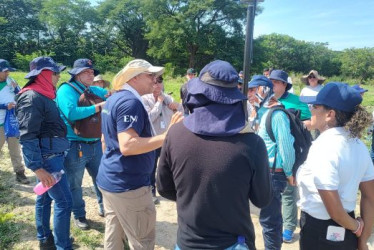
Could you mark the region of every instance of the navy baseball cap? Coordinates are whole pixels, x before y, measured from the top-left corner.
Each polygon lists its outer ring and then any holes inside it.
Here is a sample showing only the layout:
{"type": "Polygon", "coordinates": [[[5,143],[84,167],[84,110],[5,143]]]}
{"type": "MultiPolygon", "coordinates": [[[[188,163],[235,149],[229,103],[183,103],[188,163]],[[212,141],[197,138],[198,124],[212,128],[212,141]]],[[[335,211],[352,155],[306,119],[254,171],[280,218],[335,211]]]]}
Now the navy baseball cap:
{"type": "Polygon", "coordinates": [[[11,72],[16,70],[15,68],[11,67],[8,61],[4,59],[0,59],[0,72],[10,71],[11,72]]]}
{"type": "Polygon", "coordinates": [[[34,58],[30,63],[30,72],[24,77],[27,79],[39,75],[41,71],[46,69],[54,72],[59,73],[65,69],[66,67],[67,66],[59,65],[50,57],[46,57],[42,56],[40,57],[34,58]]]}
{"type": "Polygon", "coordinates": [[[254,75],[251,80],[248,84],[248,88],[253,88],[261,86],[265,86],[270,88],[273,89],[273,84],[270,79],[262,75],[254,75]]]}
{"type": "Polygon", "coordinates": [[[359,92],[345,83],[337,82],[330,82],[323,87],[316,97],[312,97],[310,96],[300,97],[300,101],[310,104],[323,105],[330,107],[334,109],[346,112],[354,112],[356,107],[362,102],[362,98],[359,92]]]}

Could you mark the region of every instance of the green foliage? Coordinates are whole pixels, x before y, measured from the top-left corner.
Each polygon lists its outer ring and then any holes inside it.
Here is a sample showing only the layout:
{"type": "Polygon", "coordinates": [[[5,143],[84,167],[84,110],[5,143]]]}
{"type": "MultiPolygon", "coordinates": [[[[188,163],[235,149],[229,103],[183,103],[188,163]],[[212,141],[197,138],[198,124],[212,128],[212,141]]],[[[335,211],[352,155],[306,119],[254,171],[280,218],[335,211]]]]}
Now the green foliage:
{"type": "Polygon", "coordinates": [[[329,76],[339,74],[340,64],[335,53],[328,49],[326,43],[314,43],[297,40],[287,35],[273,34],[261,36],[255,40],[254,49],[254,64],[253,66],[254,72],[262,73],[263,68],[269,67],[281,69],[287,71],[291,71],[307,73],[312,69],[318,70],[321,74],[329,76]]]}
{"type": "Polygon", "coordinates": [[[236,53],[238,48],[242,48],[243,46],[236,46],[239,42],[233,43],[233,41],[240,41],[240,45],[243,45],[243,41],[244,37],[242,31],[246,10],[243,6],[236,3],[230,0],[209,0],[205,1],[197,0],[184,1],[158,0],[144,0],[144,13],[147,13],[146,19],[149,30],[146,34],[146,37],[149,41],[149,47],[148,54],[160,60],[171,62],[174,66],[183,71],[189,67],[196,67],[200,68],[208,62],[216,58],[219,58],[231,61],[232,57],[242,56],[242,53],[236,53]],[[233,53],[224,53],[227,51],[236,51],[233,53]]]}
{"type": "MultiPolygon", "coordinates": [[[[94,8],[89,0],[1,0],[0,5],[0,29],[3,33],[0,37],[0,57],[9,60],[17,69],[28,70],[28,63],[33,57],[41,55],[51,55],[58,62],[70,67],[77,58],[91,58],[101,72],[116,72],[123,67],[130,58],[143,58],[157,65],[166,65],[166,74],[171,76],[184,75],[187,68],[192,67],[200,69],[212,60],[219,59],[230,61],[239,71],[243,66],[244,32],[246,17],[246,4],[230,0],[102,0],[94,8]]],[[[263,68],[268,67],[280,68],[290,72],[297,72],[305,74],[315,68],[324,76],[342,75],[346,78],[353,77],[364,83],[374,78],[374,48],[348,49],[341,52],[329,50],[326,43],[316,43],[298,40],[287,35],[272,34],[261,36],[254,40],[253,61],[250,70],[251,74],[262,73],[263,68]]],[[[257,10],[257,14],[261,14],[261,4],[257,10]]]]}
{"type": "Polygon", "coordinates": [[[112,55],[103,55],[96,53],[93,54],[93,59],[95,63],[95,67],[101,72],[99,73],[110,72],[117,72],[123,68],[128,62],[134,59],[135,58],[129,57],[124,57],[120,59],[119,60],[118,56],[112,55]]]}
{"type": "Polygon", "coordinates": [[[35,58],[41,56],[49,56],[53,57],[54,55],[54,53],[46,54],[44,54],[39,51],[38,52],[34,52],[31,54],[23,55],[17,52],[15,55],[15,59],[13,59],[13,61],[17,67],[18,70],[28,71],[29,69],[29,63],[35,58]]]}
{"type": "Polygon", "coordinates": [[[348,49],[344,50],[340,57],[342,64],[341,69],[344,76],[349,76],[359,78],[360,83],[364,83],[369,79],[374,79],[374,48],[367,48],[357,49],[351,48],[353,49],[348,49]]]}

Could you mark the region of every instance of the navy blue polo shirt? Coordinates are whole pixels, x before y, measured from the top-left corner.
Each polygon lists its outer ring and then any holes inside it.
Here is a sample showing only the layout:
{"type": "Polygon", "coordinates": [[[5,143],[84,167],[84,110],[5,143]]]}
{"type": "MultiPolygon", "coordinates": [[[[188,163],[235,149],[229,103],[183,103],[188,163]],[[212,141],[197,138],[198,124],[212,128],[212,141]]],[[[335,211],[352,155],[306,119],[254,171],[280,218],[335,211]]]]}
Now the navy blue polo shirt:
{"type": "Polygon", "coordinates": [[[155,151],[151,151],[147,153],[130,156],[125,156],[121,154],[117,134],[128,130],[131,128],[135,130],[140,137],[152,137],[152,132],[151,125],[146,111],[142,103],[134,94],[127,90],[123,90],[114,94],[108,98],[102,112],[102,132],[105,138],[106,148],[103,155],[96,180],[99,187],[109,192],[118,193],[136,189],[141,187],[150,185],[150,178],[153,168],[155,157],[155,151]]]}

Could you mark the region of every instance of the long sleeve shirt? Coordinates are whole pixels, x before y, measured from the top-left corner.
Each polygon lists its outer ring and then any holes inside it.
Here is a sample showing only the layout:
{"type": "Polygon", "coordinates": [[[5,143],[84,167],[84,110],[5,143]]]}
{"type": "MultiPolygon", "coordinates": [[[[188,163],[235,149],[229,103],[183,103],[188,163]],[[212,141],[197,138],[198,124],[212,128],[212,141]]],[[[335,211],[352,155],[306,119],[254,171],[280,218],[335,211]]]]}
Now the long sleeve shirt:
{"type": "MultiPolygon", "coordinates": [[[[147,94],[142,96],[143,102],[146,110],[149,116],[150,120],[157,135],[164,133],[167,129],[170,124],[171,118],[174,113],[168,106],[170,103],[174,102],[173,98],[169,95],[164,94],[164,101],[161,103],[156,100],[155,99],[153,95],[154,94],[147,94]]],[[[178,106],[178,111],[183,111],[182,106],[180,103],[178,106]]]]}
{"type": "MultiPolygon", "coordinates": [[[[71,124],[75,121],[83,119],[95,114],[95,107],[94,105],[82,107],[78,107],[78,101],[81,93],[79,93],[73,88],[67,84],[62,84],[57,92],[56,101],[58,107],[62,113],[61,117],[64,121],[68,129],[67,138],[72,141],[92,141],[100,139],[98,138],[84,138],[79,136],[75,134],[73,128],[72,130],[71,124]]],[[[105,96],[107,94],[107,90],[95,86],[91,86],[90,89],[94,94],[100,97],[104,100],[106,99],[105,96]]],[[[83,92],[86,87],[82,84],[78,82],[70,82],[83,92]]]]}
{"type": "Polygon", "coordinates": [[[268,114],[268,109],[264,114],[261,119],[259,131],[259,136],[264,140],[267,150],[269,161],[269,165],[272,169],[274,161],[276,155],[275,169],[283,169],[284,173],[288,176],[292,176],[292,171],[293,165],[295,161],[295,151],[293,145],[295,139],[294,138],[291,133],[290,126],[290,122],[287,116],[284,112],[280,111],[274,111],[273,113],[271,126],[276,142],[273,142],[269,136],[266,130],[266,118],[268,114]]]}

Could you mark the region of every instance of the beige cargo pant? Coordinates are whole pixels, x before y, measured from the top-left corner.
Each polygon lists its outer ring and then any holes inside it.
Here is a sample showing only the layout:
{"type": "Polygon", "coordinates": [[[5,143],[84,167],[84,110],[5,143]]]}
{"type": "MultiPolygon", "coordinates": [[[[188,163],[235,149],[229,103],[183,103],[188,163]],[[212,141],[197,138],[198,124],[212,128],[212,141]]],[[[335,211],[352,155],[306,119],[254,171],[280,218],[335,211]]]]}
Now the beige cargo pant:
{"type": "Polygon", "coordinates": [[[155,235],[156,213],[155,206],[152,199],[151,187],[147,186],[138,189],[120,193],[111,193],[99,188],[102,193],[104,206],[106,223],[105,228],[105,232],[104,249],[119,250],[124,250],[124,241],[127,239],[131,250],[153,250],[155,243],[155,235]]]}
{"type": "Polygon", "coordinates": [[[5,138],[4,127],[0,125],[0,152],[6,140],[7,142],[10,156],[14,172],[18,172],[26,170],[25,169],[25,168],[22,161],[22,157],[20,148],[19,139],[15,137],[13,137],[5,138]]]}

